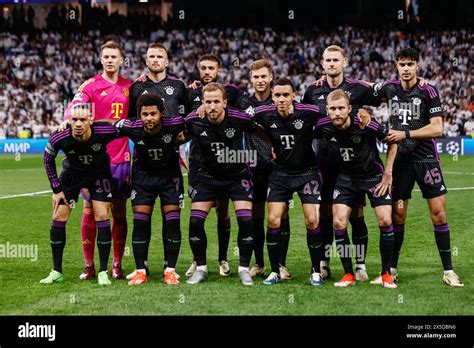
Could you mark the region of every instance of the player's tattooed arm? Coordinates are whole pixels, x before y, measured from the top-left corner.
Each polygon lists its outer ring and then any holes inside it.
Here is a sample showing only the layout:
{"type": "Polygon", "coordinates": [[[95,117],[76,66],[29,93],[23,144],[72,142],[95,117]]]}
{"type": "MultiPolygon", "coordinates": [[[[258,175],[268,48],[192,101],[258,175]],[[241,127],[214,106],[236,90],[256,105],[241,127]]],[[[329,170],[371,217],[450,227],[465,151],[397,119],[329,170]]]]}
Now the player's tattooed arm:
{"type": "Polygon", "coordinates": [[[380,183],[376,187],[374,194],[376,196],[382,196],[387,193],[391,193],[392,189],[393,177],[392,175],[393,171],[393,165],[396,155],[398,146],[395,142],[391,144],[389,144],[387,154],[387,163],[386,163],[382,179],[380,183]]]}

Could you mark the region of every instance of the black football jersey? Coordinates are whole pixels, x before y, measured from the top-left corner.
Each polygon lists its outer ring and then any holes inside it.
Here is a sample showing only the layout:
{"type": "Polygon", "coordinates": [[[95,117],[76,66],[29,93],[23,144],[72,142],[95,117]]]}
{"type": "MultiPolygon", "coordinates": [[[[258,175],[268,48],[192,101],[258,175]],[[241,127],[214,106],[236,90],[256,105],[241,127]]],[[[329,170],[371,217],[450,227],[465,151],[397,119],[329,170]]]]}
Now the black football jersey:
{"type": "Polygon", "coordinates": [[[137,101],[140,96],[148,93],[160,96],[164,102],[164,109],[163,116],[172,118],[183,117],[190,111],[188,108],[187,93],[185,84],[180,80],[167,74],[166,78],[159,82],[155,82],[148,78],[148,75],[145,82],[136,81],[131,85],[130,90],[129,111],[128,118],[131,119],[139,118],[137,107],[137,101]]]}
{"type": "Polygon", "coordinates": [[[244,150],[243,133],[254,131],[254,125],[250,117],[245,113],[233,108],[228,107],[223,121],[219,124],[212,124],[207,117],[201,118],[194,112],[190,113],[185,120],[186,133],[193,136],[192,140],[200,154],[200,165],[196,172],[202,173],[209,177],[222,178],[231,178],[249,172],[250,162],[244,163],[237,158],[243,159],[244,150]]]}
{"type": "Polygon", "coordinates": [[[85,175],[93,175],[96,173],[110,172],[110,158],[107,152],[107,144],[113,140],[119,137],[115,127],[106,122],[96,122],[91,125],[91,136],[88,140],[83,142],[75,139],[72,134],[72,129],[69,127],[65,130],[61,132],[54,132],[47,143],[44,154],[44,164],[48,178],[51,184],[52,190],[56,193],[62,191],[56,171],[55,159],[59,151],[64,151],[65,157],[62,162],[63,170],[71,171],[85,175]]]}
{"type": "Polygon", "coordinates": [[[130,121],[132,120],[123,120],[116,123],[116,127],[121,135],[127,136],[134,142],[133,167],[157,175],[170,173],[173,174],[179,169],[179,154],[176,139],[177,135],[184,130],[184,118],[179,117],[177,118],[162,118],[162,129],[156,134],[152,135],[145,132],[143,122],[140,120],[130,121]]]}
{"type": "MultiPolygon", "coordinates": [[[[273,166],[272,149],[271,145],[266,142],[254,133],[246,134],[246,143],[249,149],[257,152],[257,164],[256,168],[251,170],[255,173],[264,173],[270,171],[273,166]]],[[[270,105],[273,103],[271,95],[264,101],[259,101],[254,94],[248,94],[246,93],[241,96],[237,102],[236,108],[237,108],[245,112],[251,117],[255,116],[255,111],[258,106],[266,105],[270,105]]]]}
{"type": "Polygon", "coordinates": [[[317,156],[312,147],[314,126],[319,119],[325,117],[319,111],[319,107],[317,106],[298,103],[293,103],[294,109],[292,114],[285,118],[278,114],[276,105],[260,106],[256,108],[256,112],[253,120],[264,128],[271,141],[276,157],[274,161],[277,170],[289,174],[296,174],[308,171],[317,167],[317,156]]]}
{"type": "MultiPolygon", "coordinates": [[[[429,124],[432,117],[443,117],[439,94],[436,88],[428,84],[420,86],[418,82],[409,90],[404,90],[399,79],[385,81],[374,86],[374,96],[382,100],[386,100],[389,107],[391,127],[396,130],[415,130],[423,127],[429,124]]],[[[401,159],[410,161],[435,162],[439,160],[436,145],[434,138],[426,139],[410,139],[403,139],[398,145],[397,159],[401,159]]]]}
{"type": "Polygon", "coordinates": [[[324,138],[333,153],[338,155],[333,159],[337,162],[339,170],[339,176],[344,178],[363,179],[370,179],[378,175],[383,174],[383,163],[380,158],[376,143],[376,139],[383,140],[388,134],[388,128],[375,121],[371,121],[364,129],[360,129],[360,124],[358,119],[353,120],[350,126],[345,130],[340,130],[333,126],[329,117],[325,117],[316,124],[315,135],[318,138],[324,138]]]}
{"type": "MultiPolygon", "coordinates": [[[[302,102],[308,104],[317,105],[323,114],[327,114],[326,109],[327,103],[326,99],[328,94],[337,89],[343,89],[349,97],[352,110],[350,115],[353,120],[357,114],[357,112],[362,106],[367,105],[376,106],[380,104],[377,98],[373,96],[373,90],[371,86],[365,82],[357,79],[344,78],[340,85],[335,88],[331,88],[326,80],[320,86],[312,85],[306,89],[302,102]]],[[[324,162],[331,162],[334,154],[330,152],[331,147],[326,142],[323,138],[318,141],[318,157],[324,162]]]]}

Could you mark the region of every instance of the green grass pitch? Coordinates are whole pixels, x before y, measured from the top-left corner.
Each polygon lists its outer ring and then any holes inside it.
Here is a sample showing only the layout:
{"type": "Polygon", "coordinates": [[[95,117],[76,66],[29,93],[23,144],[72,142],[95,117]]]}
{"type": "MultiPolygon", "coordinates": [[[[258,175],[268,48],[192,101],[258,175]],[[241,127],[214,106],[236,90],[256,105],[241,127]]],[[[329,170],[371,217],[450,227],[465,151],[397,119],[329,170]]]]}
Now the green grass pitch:
{"type": "MultiPolygon", "coordinates": [[[[465,288],[451,288],[441,283],[442,269],[426,204],[419,192],[414,192],[410,204],[404,244],[399,264],[400,281],[396,290],[390,290],[364,283],[345,289],[335,288],[332,283],[343,275],[339,258],[332,258],[333,281],[326,281],[322,287],[310,287],[309,282],[310,265],[301,206],[298,198],[290,211],[291,235],[287,266],[296,279],[268,287],[257,280],[253,287],[242,287],[237,276],[238,258],[236,244],[237,224],[232,217],[232,235],[229,250],[229,261],[233,271],[230,277],[224,279],[218,275],[217,256],[216,217],[214,211],[210,213],[206,226],[209,242],[208,247],[209,281],[192,287],[184,283],[184,274],[192,259],[188,236],[190,201],[186,199],[181,222],[183,241],[177,269],[183,281],[179,287],[170,287],[162,282],[162,258],[161,223],[159,214],[154,214],[150,255],[151,279],[142,286],[128,286],[125,280],[113,281],[112,286],[100,287],[95,280],[83,282],[78,277],[84,266],[80,238],[81,201],[73,212],[67,227],[67,243],[64,256],[64,273],[67,281],[52,286],[39,284],[39,280],[47,275],[52,264],[49,240],[51,205],[49,193],[34,196],[6,197],[27,193],[49,190],[40,155],[22,155],[18,162],[13,155],[0,156],[0,245],[38,245],[37,260],[1,255],[0,262],[1,289],[0,294],[0,315],[474,315],[473,271],[474,231],[470,219],[474,189],[474,157],[459,157],[458,162],[449,157],[442,157],[443,169],[449,192],[447,196],[447,213],[451,232],[454,268],[465,284],[465,288]]],[[[380,261],[378,250],[379,233],[372,209],[368,207],[365,214],[369,230],[369,247],[367,259],[367,269],[371,278],[378,274],[380,261]]],[[[128,206],[129,225],[128,246],[123,265],[127,273],[133,270],[134,262],[131,250],[132,209],[128,206]]]]}

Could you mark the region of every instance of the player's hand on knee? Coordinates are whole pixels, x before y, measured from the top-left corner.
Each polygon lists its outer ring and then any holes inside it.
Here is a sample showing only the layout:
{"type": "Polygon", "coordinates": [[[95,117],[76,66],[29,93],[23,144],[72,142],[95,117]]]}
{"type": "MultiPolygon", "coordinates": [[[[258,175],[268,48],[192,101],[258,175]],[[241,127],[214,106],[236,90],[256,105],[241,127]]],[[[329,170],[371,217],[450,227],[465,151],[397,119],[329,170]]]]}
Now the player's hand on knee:
{"type": "Polygon", "coordinates": [[[358,110],[357,117],[360,122],[359,128],[363,129],[370,123],[371,119],[370,113],[365,109],[362,108],[358,110]]]}
{"type": "Polygon", "coordinates": [[[63,201],[65,205],[69,206],[68,202],[63,191],[62,191],[58,193],[53,193],[52,198],[53,215],[54,214],[55,214],[60,205],[60,202],[63,201]]]}
{"type": "Polygon", "coordinates": [[[391,172],[384,172],[382,179],[382,181],[377,185],[375,190],[374,191],[374,196],[378,197],[381,196],[385,195],[387,193],[391,193],[392,184],[393,178],[391,172]]]}

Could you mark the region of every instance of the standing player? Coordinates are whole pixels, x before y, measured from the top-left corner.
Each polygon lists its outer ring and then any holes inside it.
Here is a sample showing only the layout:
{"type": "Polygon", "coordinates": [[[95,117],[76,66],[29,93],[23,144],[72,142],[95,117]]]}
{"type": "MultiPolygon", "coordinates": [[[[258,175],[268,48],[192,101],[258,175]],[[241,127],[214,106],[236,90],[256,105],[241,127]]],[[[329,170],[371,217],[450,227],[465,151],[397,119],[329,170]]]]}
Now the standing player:
{"type": "Polygon", "coordinates": [[[53,191],[52,201],[53,205],[53,214],[50,235],[50,240],[53,258],[53,268],[48,277],[42,279],[39,283],[48,284],[64,281],[64,277],[62,273],[62,263],[63,253],[66,241],[66,226],[72,207],[77,201],[81,189],[86,187],[89,191],[91,200],[94,206],[94,221],[98,228],[98,236],[97,241],[99,253],[100,265],[98,279],[99,285],[111,285],[107,272],[107,267],[111,246],[111,234],[109,218],[110,204],[112,198],[111,187],[110,159],[106,149],[107,144],[117,137],[115,128],[107,124],[92,123],[92,116],[89,105],[76,104],[69,112],[71,126],[62,131],[56,132],[51,136],[45,149],[44,158],[44,166],[53,191]],[[59,179],[57,175],[55,159],[59,151],[63,151],[67,155],[63,161],[63,168],[59,179]]]}
{"type": "MultiPolygon", "coordinates": [[[[168,53],[166,47],[155,42],[148,47],[146,55],[146,64],[148,69],[148,73],[133,83],[130,89],[130,104],[128,118],[130,119],[141,118],[138,114],[136,105],[138,99],[141,95],[152,94],[160,96],[164,102],[164,110],[162,116],[165,118],[177,118],[184,117],[187,113],[187,94],[185,84],[180,80],[167,74],[167,68],[169,64],[168,53]]],[[[164,268],[166,268],[168,259],[166,249],[167,222],[162,213],[162,236],[164,252],[164,268]]],[[[134,271],[125,278],[132,279],[135,275],[134,271]]],[[[145,254],[145,263],[148,274],[147,260],[149,255],[145,254]]],[[[151,232],[147,237],[147,244],[149,245],[151,236],[151,232]]],[[[148,251],[148,245],[146,249],[148,251]]]]}
{"type": "Polygon", "coordinates": [[[132,243],[136,266],[136,272],[128,284],[133,285],[146,282],[147,278],[145,262],[149,246],[149,236],[151,232],[151,217],[156,199],[159,195],[166,226],[165,247],[168,263],[164,273],[164,281],[169,285],[179,285],[178,276],[175,270],[181,243],[180,216],[180,204],[183,198],[183,182],[179,162],[179,154],[176,150],[176,137],[184,130],[184,119],[180,117],[162,117],[165,110],[163,101],[160,96],[152,94],[144,94],[137,99],[137,110],[141,119],[136,121],[124,120],[116,124],[119,134],[127,136],[135,143],[133,162],[131,199],[133,208],[134,220],[132,243]]]}
{"type": "Polygon", "coordinates": [[[243,138],[243,132],[253,131],[253,123],[248,115],[233,108],[227,107],[226,92],[222,85],[215,83],[209,83],[203,89],[203,95],[206,117],[201,119],[196,112],[192,112],[186,119],[186,133],[194,137],[195,144],[201,155],[201,162],[196,174],[193,187],[188,191],[192,201],[189,238],[191,247],[197,266],[191,277],[186,282],[190,284],[196,284],[206,280],[208,274],[206,257],[207,245],[207,240],[204,228],[206,217],[217,199],[231,199],[234,205],[239,226],[238,239],[240,262],[238,274],[243,285],[254,285],[249,273],[249,267],[253,246],[253,241],[251,228],[252,218],[252,184],[248,167],[248,157],[244,155],[243,138]]]}
{"type": "Polygon", "coordinates": [[[311,258],[312,266],[310,280],[310,285],[322,285],[323,280],[320,271],[320,263],[323,251],[323,245],[319,222],[320,187],[321,183],[319,171],[317,167],[317,158],[312,146],[314,125],[318,119],[323,117],[317,106],[295,103],[295,88],[289,79],[279,79],[272,88],[272,97],[274,105],[257,107],[254,120],[264,128],[270,139],[276,156],[274,160],[275,166],[269,178],[268,185],[268,225],[266,239],[272,271],[264,281],[266,285],[276,284],[281,280],[279,266],[281,247],[281,219],[287,208],[287,203],[292,197],[293,193],[297,192],[302,203],[307,233],[307,243],[311,258]]]}
{"type": "MultiPolygon", "coordinates": [[[[370,117],[363,117],[360,108],[364,105],[374,105],[376,101],[372,94],[372,89],[370,85],[362,81],[344,77],[344,68],[347,64],[347,58],[343,49],[335,44],[326,48],[323,53],[322,66],[326,74],[326,79],[321,84],[308,86],[302,102],[319,106],[320,110],[325,110],[327,97],[330,92],[339,89],[345,90],[350,99],[350,103],[353,107],[351,117],[353,118],[358,114],[363,118],[362,127],[370,121],[370,117]]],[[[318,144],[318,155],[320,159],[320,167],[323,180],[321,210],[321,229],[325,246],[321,270],[324,278],[329,278],[331,274],[329,265],[331,249],[334,237],[332,226],[332,199],[337,173],[337,169],[333,160],[335,155],[330,152],[330,148],[325,140],[320,140],[318,144]]],[[[367,250],[368,232],[363,213],[363,203],[358,203],[357,207],[353,207],[352,213],[349,220],[352,227],[352,240],[356,250],[361,252],[356,257],[355,275],[358,281],[369,281],[365,265],[365,258],[367,250]]]]}
{"type": "Polygon", "coordinates": [[[337,287],[347,287],[355,284],[356,280],[352,266],[351,247],[347,231],[347,223],[353,207],[361,195],[368,195],[375,212],[381,234],[379,244],[382,262],[382,283],[385,288],[397,288],[390,274],[390,263],[393,251],[394,240],[391,213],[391,207],[392,201],[390,196],[393,164],[397,150],[397,144],[390,144],[388,148],[386,169],[384,168],[376,146],[376,139],[383,140],[388,134],[388,129],[382,126],[375,121],[371,121],[365,129],[361,129],[359,120],[350,118],[351,106],[346,92],[341,89],[337,89],[329,94],[326,99],[327,103],[326,109],[329,117],[321,119],[316,125],[315,133],[318,138],[324,137],[329,145],[333,153],[337,154],[338,169],[339,173],[335,185],[332,208],[333,212],[333,224],[338,252],[343,265],[345,274],[342,279],[334,284],[337,287]]]}
{"type": "MultiPolygon", "coordinates": [[[[203,88],[208,84],[217,81],[221,65],[221,60],[216,56],[211,54],[207,54],[200,57],[198,62],[198,66],[200,77],[200,81],[194,83],[192,88],[188,88],[188,103],[195,112],[201,107],[201,113],[203,113],[203,103],[202,99],[203,88]]],[[[219,272],[221,276],[230,276],[230,268],[227,259],[227,254],[230,237],[231,225],[228,207],[229,203],[228,199],[216,201],[218,244],[218,252],[219,272]]],[[[192,192],[194,185],[194,180],[200,166],[200,161],[201,155],[199,152],[200,147],[196,146],[195,140],[192,140],[190,146],[189,165],[188,186],[192,192]]],[[[244,93],[234,85],[226,84],[224,87],[226,92],[227,102],[227,106],[235,107],[238,100],[244,93]]],[[[196,262],[194,261],[186,273],[190,277],[196,268],[196,262]]]]}
{"type": "MultiPolygon", "coordinates": [[[[250,149],[257,151],[257,163],[256,167],[252,168],[253,196],[252,226],[254,241],[255,265],[251,268],[250,273],[252,277],[265,275],[264,258],[265,228],[264,229],[265,206],[268,184],[268,178],[273,167],[272,158],[272,150],[271,146],[255,134],[250,132],[246,139],[250,149]]],[[[273,76],[272,65],[268,60],[262,59],[252,63],[250,67],[250,78],[256,93],[250,95],[246,94],[241,97],[237,103],[236,108],[244,111],[252,117],[255,115],[255,109],[259,106],[272,104],[271,87],[273,76]]],[[[292,279],[286,267],[286,259],[288,248],[290,233],[290,225],[288,215],[288,210],[283,215],[281,222],[281,227],[282,249],[280,255],[280,273],[281,279],[292,279]]]]}
{"type": "MultiPolygon", "coordinates": [[[[446,196],[447,189],[444,180],[434,138],[442,135],[443,126],[442,109],[438,92],[435,87],[428,84],[421,86],[416,77],[416,73],[419,68],[419,52],[412,48],[406,48],[396,53],[396,63],[400,80],[389,80],[374,87],[374,96],[387,100],[391,114],[390,118],[393,128],[390,132],[387,140],[391,142],[399,142],[397,157],[394,163],[393,178],[394,183],[393,196],[393,215],[395,239],[395,248],[391,267],[391,272],[394,277],[398,277],[397,267],[400,250],[403,242],[408,203],[415,181],[420,188],[423,196],[427,201],[434,228],[435,239],[444,269],[443,282],[448,285],[461,288],[463,284],[453,269],[451,256],[450,235],[446,214],[446,196]]],[[[373,282],[380,283],[380,277],[373,282]]]]}
{"type": "MultiPolygon", "coordinates": [[[[86,103],[91,105],[94,119],[98,120],[105,119],[118,120],[126,118],[128,113],[130,81],[119,75],[119,70],[123,60],[123,55],[120,46],[116,42],[110,41],[101,46],[101,61],[103,68],[102,73],[88,80],[81,85],[72,102],[65,111],[65,120],[69,119],[73,105],[86,103]]],[[[126,202],[129,194],[130,162],[129,138],[121,138],[110,143],[107,148],[110,157],[112,180],[112,234],[114,254],[111,274],[113,278],[118,279],[124,278],[121,264],[127,235],[126,202]]],[[[81,233],[85,263],[85,270],[80,276],[81,281],[95,277],[94,256],[94,246],[96,235],[96,225],[94,219],[93,207],[87,194],[83,190],[84,206],[81,233]]]]}

